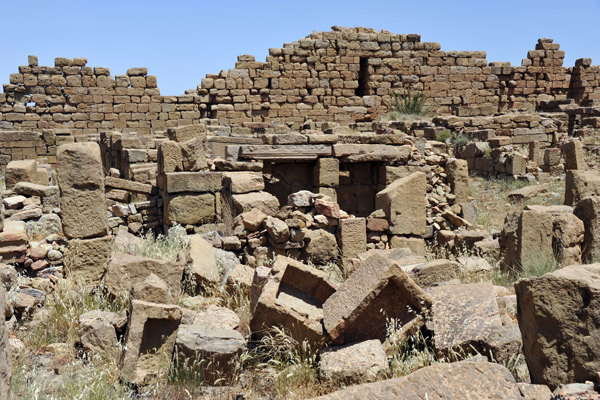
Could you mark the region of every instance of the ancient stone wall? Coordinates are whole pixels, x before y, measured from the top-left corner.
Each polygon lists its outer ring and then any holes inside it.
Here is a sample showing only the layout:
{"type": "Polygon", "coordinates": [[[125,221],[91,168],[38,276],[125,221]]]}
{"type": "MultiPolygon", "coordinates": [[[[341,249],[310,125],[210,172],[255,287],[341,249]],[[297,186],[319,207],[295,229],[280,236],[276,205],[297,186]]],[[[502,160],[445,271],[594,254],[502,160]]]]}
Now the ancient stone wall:
{"type": "Polygon", "coordinates": [[[600,69],[588,59],[580,59],[572,69],[563,66],[564,52],[550,39],[540,39],[519,67],[502,62],[488,63],[485,52],[443,51],[439,43],[421,42],[418,34],[405,35],[363,28],[345,28],[333,27],[333,31],[310,34],[307,38],[270,50],[265,62],[257,62],[253,56],[239,55],[235,68],[206,76],[196,90],[190,90],[181,96],[161,96],[154,76],[147,75],[147,68],[132,68],[124,75],[111,76],[108,68],[87,67],[85,58],[56,58],[54,67],[38,66],[37,57],[30,56],[29,65],[19,67],[19,73],[13,74],[0,97],[0,128],[10,129],[19,128],[37,130],[48,128],[70,128],[74,135],[93,134],[113,129],[149,133],[170,127],[193,124],[200,118],[215,118],[233,125],[256,127],[275,121],[300,124],[308,120],[341,122],[370,121],[388,112],[393,92],[402,92],[406,89],[425,94],[436,107],[436,114],[467,116],[489,115],[515,108],[534,109],[543,103],[573,99],[578,103],[600,99],[600,69]]]}

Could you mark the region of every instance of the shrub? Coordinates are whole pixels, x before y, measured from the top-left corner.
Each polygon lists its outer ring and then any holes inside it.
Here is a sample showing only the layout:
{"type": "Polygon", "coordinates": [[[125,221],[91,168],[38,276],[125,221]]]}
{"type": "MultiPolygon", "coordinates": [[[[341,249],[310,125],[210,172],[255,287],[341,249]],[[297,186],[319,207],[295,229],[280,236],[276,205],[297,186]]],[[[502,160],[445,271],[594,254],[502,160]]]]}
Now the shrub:
{"type": "Polygon", "coordinates": [[[448,140],[452,138],[452,134],[448,130],[444,130],[439,132],[438,132],[435,139],[436,141],[445,143],[448,140]]]}
{"type": "Polygon", "coordinates": [[[401,94],[396,91],[392,92],[392,104],[390,109],[390,113],[402,114],[409,115],[428,116],[434,113],[435,109],[435,105],[426,105],[428,98],[424,93],[418,92],[412,92],[408,89],[401,94]]]}

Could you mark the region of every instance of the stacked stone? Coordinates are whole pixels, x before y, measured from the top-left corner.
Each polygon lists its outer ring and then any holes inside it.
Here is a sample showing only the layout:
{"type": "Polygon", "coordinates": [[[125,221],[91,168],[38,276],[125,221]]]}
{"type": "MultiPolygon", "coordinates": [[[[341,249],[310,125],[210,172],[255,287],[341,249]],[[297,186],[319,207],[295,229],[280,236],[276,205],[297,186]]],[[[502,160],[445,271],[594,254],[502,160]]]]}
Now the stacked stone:
{"type": "Polygon", "coordinates": [[[56,58],[54,67],[38,66],[37,57],[29,56],[29,66],[19,66],[19,73],[10,75],[10,83],[4,86],[4,93],[0,95],[0,101],[3,105],[0,121],[0,127],[39,130],[50,128],[69,128],[75,136],[93,134],[108,129],[115,129],[145,133],[174,126],[191,124],[200,117],[199,107],[200,99],[198,95],[191,94],[161,97],[155,76],[147,75],[147,68],[130,68],[125,75],[110,76],[110,69],[101,67],[87,67],[87,58],[56,58]]]}
{"type": "Polygon", "coordinates": [[[148,231],[162,226],[162,209],[163,201],[157,194],[157,187],[152,185],[135,182],[111,176],[105,178],[105,193],[107,206],[112,215],[108,220],[108,225],[114,235],[118,232],[120,226],[126,226],[131,233],[137,233],[141,231],[148,231]]]}
{"type": "Polygon", "coordinates": [[[73,143],[59,146],[57,154],[57,170],[60,195],[62,226],[65,237],[70,239],[67,253],[65,257],[65,265],[69,273],[76,279],[96,283],[100,281],[105,271],[112,250],[113,238],[109,235],[104,188],[104,175],[99,146],[95,143],[73,143]]]}

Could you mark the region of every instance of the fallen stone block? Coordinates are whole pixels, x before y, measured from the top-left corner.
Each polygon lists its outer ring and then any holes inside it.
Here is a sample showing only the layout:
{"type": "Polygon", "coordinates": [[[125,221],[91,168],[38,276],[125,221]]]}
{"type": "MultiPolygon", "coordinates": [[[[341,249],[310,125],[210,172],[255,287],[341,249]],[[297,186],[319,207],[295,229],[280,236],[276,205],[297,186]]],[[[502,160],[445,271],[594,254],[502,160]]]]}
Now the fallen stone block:
{"type": "Polygon", "coordinates": [[[451,159],[446,163],[445,172],[452,192],[455,196],[455,203],[462,203],[468,201],[468,193],[469,177],[468,164],[466,160],[456,159],[451,159]]]}
{"type": "Polygon", "coordinates": [[[215,257],[214,251],[211,244],[199,235],[192,235],[190,238],[190,256],[191,262],[186,267],[186,274],[190,276],[197,285],[203,285],[210,284],[215,285],[221,282],[221,275],[215,257]]]}
{"type": "MultiPolygon", "coordinates": [[[[119,323],[120,318],[117,314],[110,312],[105,312],[96,310],[82,314],[79,318],[79,334],[81,344],[84,350],[103,355],[115,351],[117,347],[117,332],[114,325],[119,323]]],[[[126,321],[122,321],[123,327],[126,321]]]]}
{"type": "Polygon", "coordinates": [[[241,334],[234,329],[204,324],[196,323],[189,325],[180,325],[175,345],[175,368],[191,371],[198,374],[203,383],[212,385],[216,383],[221,385],[229,382],[235,373],[235,363],[245,346],[245,341],[241,334]]]}
{"type": "Polygon", "coordinates": [[[564,205],[576,206],[579,201],[587,197],[600,195],[600,174],[594,171],[572,170],[566,171],[565,186],[565,194],[564,205]]]}
{"type": "Polygon", "coordinates": [[[407,272],[412,279],[421,287],[427,287],[436,286],[458,279],[460,274],[460,267],[458,263],[453,261],[442,259],[438,259],[423,264],[411,266],[411,268],[402,267],[403,271],[407,272]]]}
{"type": "Polygon", "coordinates": [[[181,309],[177,306],[133,300],[131,304],[128,325],[124,340],[125,346],[120,362],[120,377],[126,382],[141,386],[149,385],[165,379],[169,369],[182,313],[181,309]]]}
{"type": "Polygon", "coordinates": [[[341,252],[342,258],[347,259],[357,257],[358,255],[366,250],[367,239],[366,234],[366,222],[365,218],[348,218],[340,220],[338,227],[337,234],[341,252]]]}
{"type": "Polygon", "coordinates": [[[389,260],[380,255],[375,254],[364,261],[341,286],[337,291],[328,298],[323,305],[324,321],[324,326],[334,343],[348,343],[374,339],[385,340],[389,319],[394,319],[401,324],[405,338],[417,332],[423,324],[431,306],[431,299],[407,274],[389,260]]]}
{"type": "Polygon", "coordinates": [[[320,377],[324,380],[331,380],[335,382],[343,382],[347,384],[374,381],[381,376],[385,376],[389,371],[389,367],[388,362],[384,348],[379,340],[370,340],[362,342],[339,347],[332,347],[323,349],[320,353],[319,372],[320,377]]]}
{"type": "Polygon", "coordinates": [[[323,319],[323,303],[336,291],[336,286],[327,280],[327,274],[313,267],[308,266],[287,257],[278,256],[275,261],[270,278],[264,286],[256,305],[250,325],[252,333],[260,337],[268,330],[275,326],[285,329],[292,337],[301,342],[306,339],[311,343],[319,343],[325,336],[321,320],[323,319]]]}
{"type": "Polygon", "coordinates": [[[516,382],[508,369],[498,364],[482,362],[459,362],[439,364],[423,368],[404,377],[353,386],[315,399],[316,400],[360,400],[364,399],[377,400],[384,400],[400,398],[404,400],[462,400],[466,399],[511,400],[526,400],[521,394],[516,382]]]}
{"type": "Polygon", "coordinates": [[[486,282],[471,284],[457,284],[429,288],[428,292],[433,300],[431,321],[428,325],[434,336],[434,347],[439,356],[452,359],[453,353],[468,354],[474,351],[500,362],[508,361],[509,357],[519,353],[521,343],[517,328],[516,336],[503,326],[496,298],[496,293],[492,284],[486,282]],[[511,349],[515,354],[509,354],[511,349]]]}
{"type": "Polygon", "coordinates": [[[600,342],[591,339],[600,335],[600,331],[596,316],[599,314],[600,264],[574,265],[563,268],[536,278],[522,279],[515,283],[515,290],[517,297],[517,316],[523,339],[523,351],[531,375],[532,383],[545,384],[554,389],[562,384],[574,382],[594,381],[597,373],[600,369],[600,342]]]}
{"type": "Polygon", "coordinates": [[[154,274],[166,283],[171,296],[177,296],[180,290],[184,267],[181,263],[159,259],[155,259],[122,253],[113,254],[104,276],[104,285],[111,294],[115,295],[124,291],[129,291],[136,284],[145,280],[152,274],[154,274]]]}
{"type": "Polygon", "coordinates": [[[64,264],[67,271],[74,279],[81,281],[95,284],[99,283],[103,276],[107,267],[113,249],[114,239],[111,235],[103,237],[90,239],[75,239],[70,241],[64,256],[64,264]]]}
{"type": "Polygon", "coordinates": [[[526,186],[522,188],[511,191],[508,195],[509,200],[514,204],[519,203],[527,199],[533,198],[538,196],[541,194],[547,193],[548,189],[545,185],[529,185],[531,186],[526,186]]]}
{"type": "Polygon", "coordinates": [[[278,198],[266,192],[250,192],[252,193],[236,194],[231,196],[234,210],[236,214],[239,214],[250,211],[255,208],[268,215],[275,215],[279,210],[279,203],[278,198]]]}
{"type": "Polygon", "coordinates": [[[231,193],[236,194],[255,192],[264,190],[265,186],[264,180],[261,172],[250,172],[241,171],[237,172],[223,172],[223,187],[229,190],[231,193]]]}
{"type": "Polygon", "coordinates": [[[174,301],[175,297],[170,291],[166,282],[151,272],[143,281],[133,284],[130,299],[140,300],[149,302],[169,304],[174,301]]]}
{"type": "Polygon", "coordinates": [[[215,222],[217,218],[216,211],[216,199],[214,194],[210,193],[179,193],[181,194],[168,195],[164,204],[165,209],[164,213],[165,217],[165,223],[171,226],[175,224],[188,225],[192,225],[215,222]]]}

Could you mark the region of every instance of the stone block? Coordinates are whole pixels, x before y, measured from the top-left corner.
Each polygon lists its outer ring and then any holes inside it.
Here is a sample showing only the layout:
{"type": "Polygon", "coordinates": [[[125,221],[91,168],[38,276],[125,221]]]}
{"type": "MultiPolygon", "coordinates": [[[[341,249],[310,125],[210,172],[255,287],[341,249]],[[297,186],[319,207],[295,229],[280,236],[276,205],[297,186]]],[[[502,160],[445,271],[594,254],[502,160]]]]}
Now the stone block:
{"type": "Polygon", "coordinates": [[[164,184],[163,188],[167,193],[171,194],[187,192],[202,193],[210,192],[212,193],[220,191],[223,187],[222,183],[223,179],[222,173],[219,172],[203,171],[197,172],[178,172],[166,173],[164,176],[164,184]]]}
{"type": "Polygon", "coordinates": [[[600,175],[594,171],[569,170],[566,172],[565,185],[565,198],[564,205],[576,206],[579,201],[586,197],[600,195],[600,175]]]}
{"type": "Polygon", "coordinates": [[[402,236],[394,235],[390,237],[390,246],[392,249],[407,248],[415,255],[421,256],[425,255],[425,242],[423,238],[412,237],[408,237],[402,236]]]}
{"type": "Polygon", "coordinates": [[[147,279],[152,273],[161,279],[167,284],[169,293],[172,297],[176,297],[179,292],[182,280],[184,267],[181,263],[159,259],[155,259],[123,253],[115,253],[109,263],[104,276],[104,284],[107,290],[112,294],[118,294],[124,292],[129,292],[134,285],[147,279]]]}
{"type": "Polygon", "coordinates": [[[103,237],[88,239],[75,239],[70,241],[64,256],[64,264],[67,271],[73,279],[90,283],[96,284],[100,282],[108,265],[111,254],[113,250],[114,239],[111,235],[103,237]]]}
{"type": "Polygon", "coordinates": [[[104,176],[99,144],[82,142],[63,145],[59,146],[57,156],[58,183],[60,188],[61,214],[64,234],[69,238],[77,238],[81,239],[102,236],[108,233],[107,213],[105,199],[104,176]]]}
{"type": "Polygon", "coordinates": [[[198,193],[182,193],[168,196],[164,204],[165,209],[164,213],[165,219],[165,224],[170,225],[178,224],[185,225],[189,224],[191,225],[207,223],[213,223],[217,219],[216,208],[216,199],[214,194],[210,193],[196,194],[198,193]]]}
{"type": "Polygon", "coordinates": [[[137,300],[133,300],[131,304],[128,325],[124,340],[125,346],[120,362],[120,376],[123,381],[140,386],[145,386],[166,380],[182,315],[182,311],[178,306],[152,303],[137,300]]]}
{"type": "Polygon", "coordinates": [[[250,325],[252,332],[258,336],[262,336],[264,332],[274,326],[283,327],[295,339],[301,341],[306,339],[310,343],[315,344],[326,338],[321,321],[323,317],[323,304],[336,290],[336,286],[327,281],[327,274],[313,267],[308,266],[287,257],[277,256],[269,279],[263,288],[257,303],[250,325]]]}
{"type": "Polygon", "coordinates": [[[264,190],[265,186],[263,176],[261,172],[253,172],[239,171],[237,172],[223,172],[223,186],[233,194],[240,194],[260,191],[264,190]]]}
{"type": "Polygon", "coordinates": [[[422,264],[416,265],[409,270],[403,268],[416,283],[423,288],[428,287],[436,286],[459,278],[460,270],[460,265],[456,262],[443,259],[438,259],[422,264]]]}
{"type": "Polygon", "coordinates": [[[366,251],[366,245],[367,241],[366,232],[366,223],[365,218],[348,218],[346,219],[341,219],[338,226],[337,235],[342,257],[343,259],[354,258],[365,251],[366,251]]]}
{"type": "Polygon", "coordinates": [[[378,376],[385,376],[389,371],[389,367],[388,362],[384,348],[379,340],[369,340],[363,342],[342,346],[323,349],[320,354],[319,373],[323,380],[330,380],[336,382],[343,382],[347,384],[368,382],[377,380],[378,376]]]}
{"type": "Polygon", "coordinates": [[[180,144],[182,158],[183,170],[188,171],[200,171],[208,168],[209,167],[203,140],[200,138],[194,138],[196,139],[191,139],[180,144]]]}
{"type": "Polygon", "coordinates": [[[190,256],[191,262],[186,267],[186,274],[190,275],[197,285],[203,285],[210,284],[215,285],[221,283],[221,276],[218,265],[217,265],[213,248],[210,243],[199,235],[190,235],[190,256]]]}
{"type": "Polygon", "coordinates": [[[313,173],[313,185],[316,186],[330,187],[334,187],[339,185],[339,160],[335,158],[319,158],[314,168],[313,173]]]}
{"type": "Polygon", "coordinates": [[[515,212],[507,214],[501,234],[500,241],[502,256],[502,260],[501,267],[509,271],[519,271],[527,267],[532,264],[551,261],[554,256],[552,246],[553,222],[551,214],[541,211],[525,210],[521,212],[515,212]]]}
{"type": "Polygon", "coordinates": [[[451,159],[446,163],[445,171],[449,185],[450,185],[452,193],[456,196],[455,203],[468,202],[469,173],[467,161],[458,159],[451,159]]]}
{"type": "Polygon", "coordinates": [[[417,332],[422,326],[431,306],[431,299],[409,276],[390,260],[380,255],[376,254],[364,260],[335,293],[331,295],[323,305],[324,326],[334,343],[348,343],[374,339],[385,340],[386,336],[388,319],[393,317],[402,325],[405,338],[417,332]]]}
{"type": "Polygon", "coordinates": [[[567,170],[586,170],[587,166],[585,160],[585,156],[582,142],[577,140],[572,140],[562,145],[562,152],[563,152],[567,170]]]}
{"type": "Polygon", "coordinates": [[[517,297],[517,316],[523,339],[523,351],[533,383],[545,384],[554,389],[562,384],[574,382],[594,381],[600,366],[600,342],[590,339],[600,335],[599,327],[595,317],[598,313],[600,286],[600,264],[573,265],[536,278],[522,279],[515,283],[515,290],[517,297]]]}
{"type": "Polygon", "coordinates": [[[183,157],[180,146],[177,142],[168,140],[161,143],[158,149],[157,159],[158,163],[158,170],[159,174],[162,174],[179,171],[183,171],[183,157]]]}
{"type": "Polygon", "coordinates": [[[522,175],[526,173],[526,169],[527,163],[526,158],[521,155],[517,153],[513,153],[507,158],[506,167],[506,173],[510,175],[522,175]]]}
{"type": "Polygon", "coordinates": [[[168,128],[167,130],[167,134],[170,140],[181,143],[186,142],[193,139],[200,139],[202,143],[206,142],[207,135],[206,128],[205,124],[193,124],[184,126],[168,128]]]}
{"type": "Polygon", "coordinates": [[[421,172],[417,172],[395,181],[376,195],[376,209],[382,209],[390,223],[390,232],[394,234],[411,235],[421,235],[425,234],[426,228],[426,198],[427,182],[426,175],[421,172]]]}
{"type": "Polygon", "coordinates": [[[189,325],[181,325],[178,330],[175,347],[175,367],[197,371],[201,376],[202,382],[210,385],[229,383],[237,369],[235,363],[245,347],[245,341],[241,334],[234,329],[215,325],[219,321],[211,321],[207,323],[196,323],[189,325]]]}
{"type": "Polygon", "coordinates": [[[238,214],[250,211],[255,208],[268,215],[275,215],[279,210],[279,203],[278,198],[267,192],[250,192],[252,193],[236,194],[232,195],[231,197],[235,213],[238,214]]]}
{"type": "Polygon", "coordinates": [[[578,202],[574,210],[574,215],[584,222],[584,239],[581,247],[583,260],[588,263],[598,260],[600,255],[600,197],[587,197],[578,202]]]}
{"type": "Polygon", "coordinates": [[[549,166],[555,166],[559,164],[560,164],[561,158],[561,150],[558,148],[547,148],[544,152],[544,164],[548,165],[549,166]]]}
{"type": "Polygon", "coordinates": [[[14,161],[10,161],[6,166],[5,177],[5,186],[7,190],[12,190],[17,183],[24,182],[37,183],[37,162],[34,160],[18,160],[14,161]]]}

